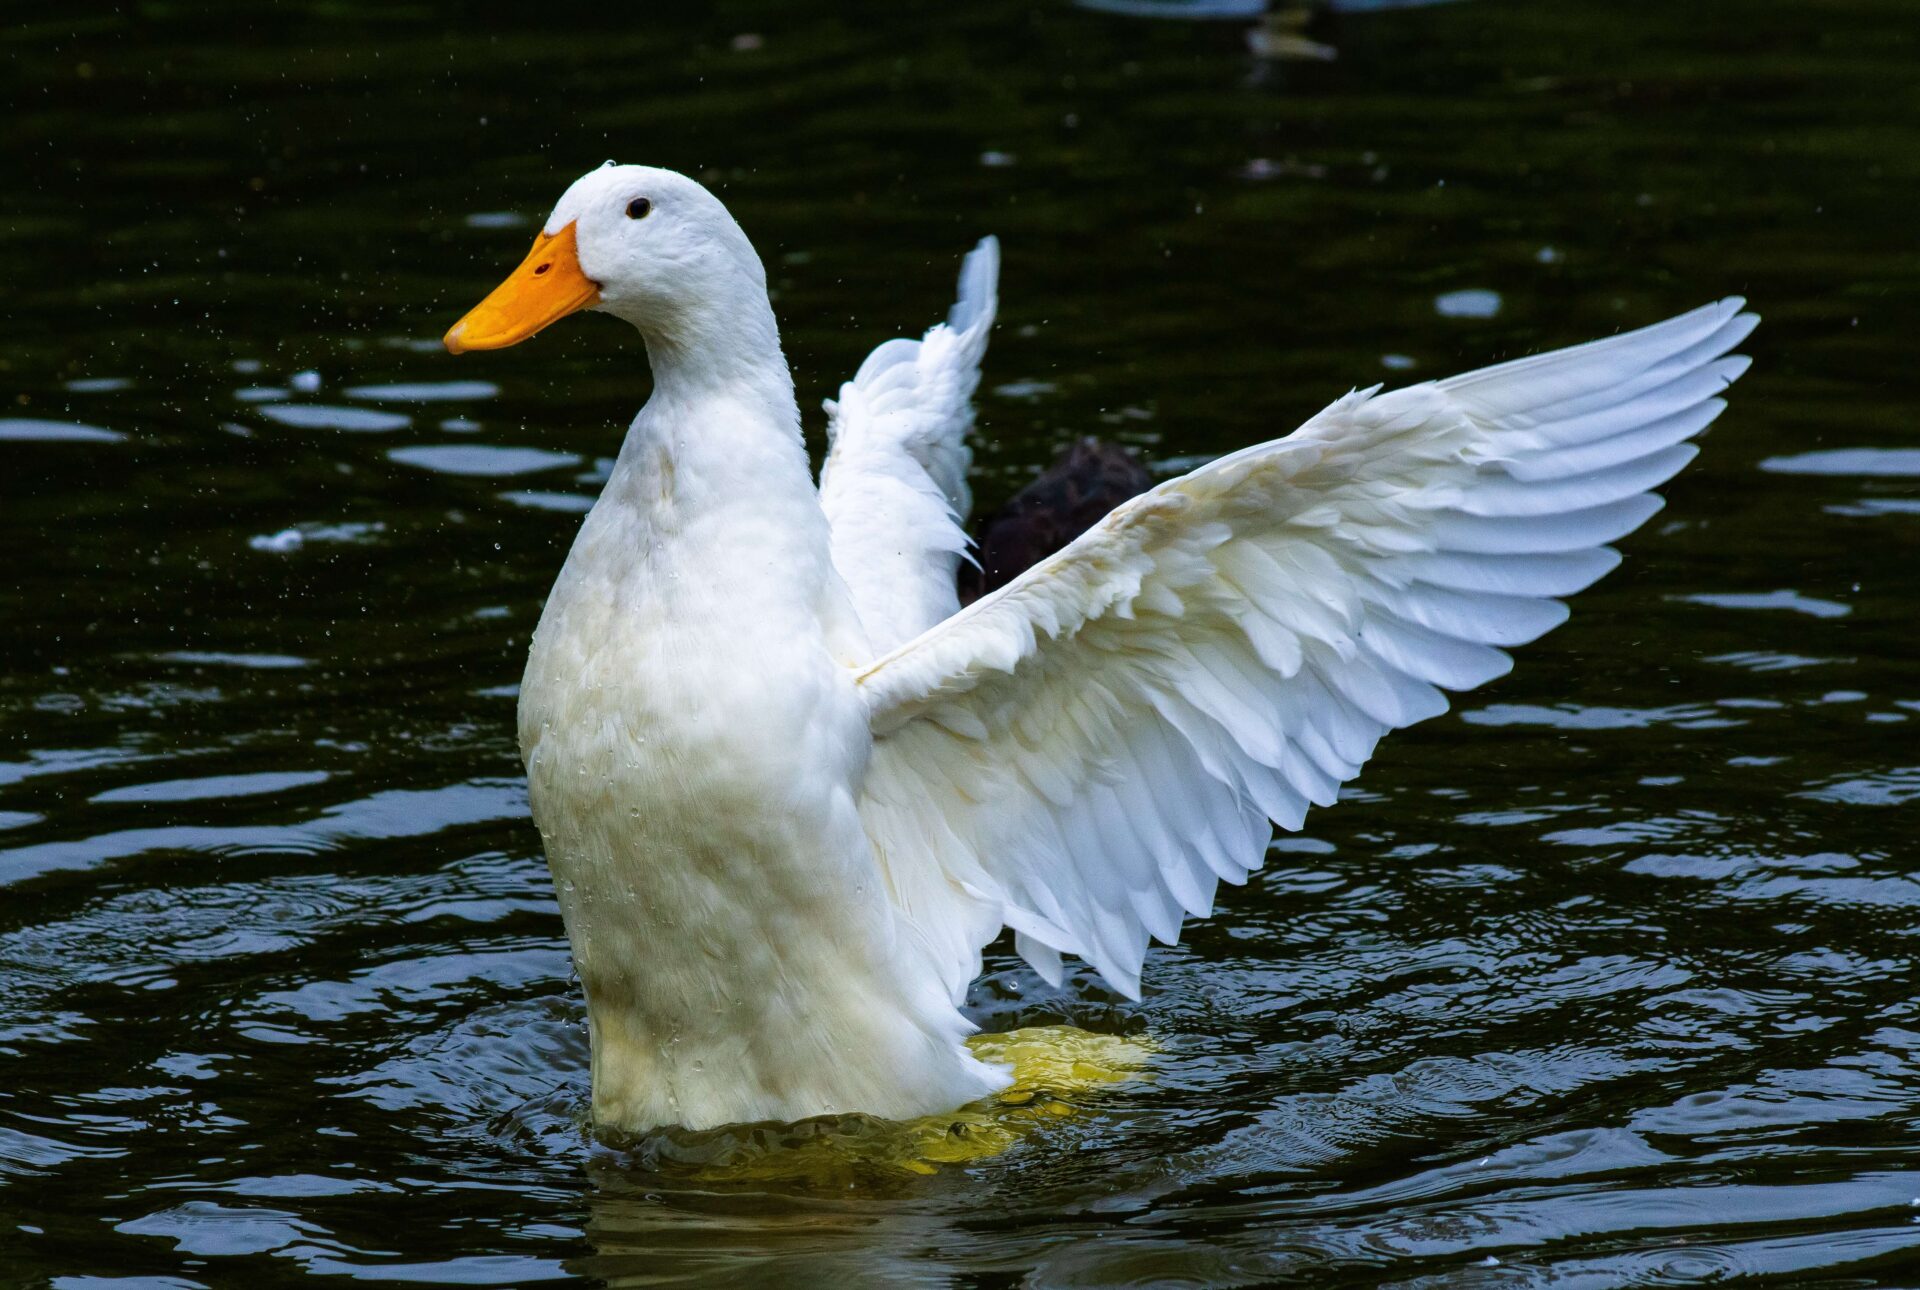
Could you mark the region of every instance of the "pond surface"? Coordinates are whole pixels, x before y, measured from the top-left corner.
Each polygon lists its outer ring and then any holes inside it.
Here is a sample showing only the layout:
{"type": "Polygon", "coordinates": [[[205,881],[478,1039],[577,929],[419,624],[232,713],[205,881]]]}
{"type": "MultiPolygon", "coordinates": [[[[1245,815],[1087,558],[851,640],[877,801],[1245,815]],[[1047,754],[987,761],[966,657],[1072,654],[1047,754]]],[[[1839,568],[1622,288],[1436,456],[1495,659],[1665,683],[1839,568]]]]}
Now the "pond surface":
{"type": "Polygon", "coordinates": [[[1919,692],[1914,606],[1920,593],[1920,77],[1906,0],[1373,4],[1258,28],[1035,3],[616,6],[577,20],[548,5],[339,3],[41,6],[10,21],[0,390],[0,1281],[68,1286],[261,1286],[302,1279],[469,1284],[1115,1285],[1612,1285],[1748,1277],[1866,1285],[1920,1269],[1919,692]],[[1111,1090],[998,1156],[920,1176],[771,1184],[688,1173],[701,1142],[601,1145],[584,1132],[585,1026],[513,746],[514,687],[542,598],[648,380],[637,339],[609,318],[578,319],[512,351],[449,359],[437,337],[514,264],[563,185],[607,156],[685,168],[720,190],[767,258],[805,408],[816,409],[873,344],[940,316],[960,254],[983,232],[1004,239],[1003,307],[983,393],[977,493],[992,506],[1081,432],[1133,444],[1163,474],[1287,430],[1349,386],[1422,379],[1652,321],[1736,291],[1763,314],[1751,373],[1624,563],[1504,680],[1385,745],[1352,792],[1148,966],[1146,1000],[1128,1005],[1083,973],[1050,991],[1000,947],[973,1003],[987,1029],[1061,1021],[1155,1040],[1152,1079],[1111,1090]]]}

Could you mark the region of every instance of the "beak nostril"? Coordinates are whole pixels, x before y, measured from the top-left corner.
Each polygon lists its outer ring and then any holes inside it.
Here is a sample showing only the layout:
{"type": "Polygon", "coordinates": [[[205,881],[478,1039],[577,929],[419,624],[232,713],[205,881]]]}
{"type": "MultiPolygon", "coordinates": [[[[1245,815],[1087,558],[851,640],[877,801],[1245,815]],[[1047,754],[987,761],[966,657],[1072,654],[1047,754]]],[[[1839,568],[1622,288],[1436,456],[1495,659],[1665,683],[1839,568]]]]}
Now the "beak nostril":
{"type": "Polygon", "coordinates": [[[535,276],[543,275],[547,273],[551,267],[551,263],[543,263],[534,270],[535,276]]]}

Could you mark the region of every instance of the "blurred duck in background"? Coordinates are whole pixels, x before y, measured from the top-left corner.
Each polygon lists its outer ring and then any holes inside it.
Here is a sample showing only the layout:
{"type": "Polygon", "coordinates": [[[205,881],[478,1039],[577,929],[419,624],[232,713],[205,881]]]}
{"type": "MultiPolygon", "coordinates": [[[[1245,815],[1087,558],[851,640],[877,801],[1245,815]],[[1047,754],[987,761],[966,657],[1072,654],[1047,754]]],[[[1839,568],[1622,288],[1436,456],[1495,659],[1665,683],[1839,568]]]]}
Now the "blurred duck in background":
{"type": "Polygon", "coordinates": [[[1122,446],[1083,436],[1064,449],[1046,470],[1015,494],[1003,507],[977,526],[974,559],[960,563],[959,593],[961,604],[970,604],[1061,549],[1125,501],[1149,489],[1153,477],[1134,454],[1122,446]]]}

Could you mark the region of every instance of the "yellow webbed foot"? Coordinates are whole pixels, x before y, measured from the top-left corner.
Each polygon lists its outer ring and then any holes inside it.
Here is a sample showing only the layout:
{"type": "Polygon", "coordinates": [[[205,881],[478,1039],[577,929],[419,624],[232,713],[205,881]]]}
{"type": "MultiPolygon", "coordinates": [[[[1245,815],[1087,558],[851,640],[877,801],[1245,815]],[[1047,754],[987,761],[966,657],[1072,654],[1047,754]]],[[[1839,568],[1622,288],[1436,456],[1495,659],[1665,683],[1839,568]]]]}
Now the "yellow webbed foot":
{"type": "Polygon", "coordinates": [[[706,1183],[777,1182],[803,1186],[842,1188],[935,1173],[941,1166],[974,1162],[997,1156],[1048,1124],[1059,1124],[1091,1105],[1104,1089],[1144,1078],[1156,1047],[1148,1037],[1094,1033],[1067,1026],[1044,1026],[970,1037],[969,1048],[982,1060],[1011,1068],[1014,1081],[997,1095],[941,1115],[894,1122],[861,1115],[821,1117],[788,1125],[737,1126],[704,1132],[669,1130],[651,1134],[634,1146],[645,1166],[706,1183]]]}
{"type": "Polygon", "coordinates": [[[1146,1037],[1103,1034],[1065,1026],[1044,1026],[970,1037],[967,1045],[980,1060],[1012,1068],[1013,1083],[992,1098],[947,1115],[908,1122],[918,1156],[902,1163],[913,1172],[933,1173],[939,1164],[966,1163],[1000,1154],[1045,1122],[1073,1116],[1086,1098],[1104,1088],[1142,1077],[1156,1046],[1146,1037]]]}

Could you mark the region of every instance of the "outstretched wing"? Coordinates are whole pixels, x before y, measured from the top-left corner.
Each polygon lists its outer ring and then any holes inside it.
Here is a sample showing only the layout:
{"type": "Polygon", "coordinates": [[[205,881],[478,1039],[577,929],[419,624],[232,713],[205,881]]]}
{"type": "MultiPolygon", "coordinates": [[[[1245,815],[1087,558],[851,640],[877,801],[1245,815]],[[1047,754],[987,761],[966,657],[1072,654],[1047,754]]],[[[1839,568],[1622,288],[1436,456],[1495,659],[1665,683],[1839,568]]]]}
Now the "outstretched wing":
{"type": "Polygon", "coordinates": [[[953,614],[958,608],[954,575],[969,541],[962,525],[972,504],[965,476],[972,456],[965,438],[973,423],[972,399],[995,313],[999,254],[997,241],[988,236],[964,259],[957,299],[945,323],[932,327],[922,340],[892,339],[875,348],[835,401],[828,401],[830,451],[822,472],[820,494],[831,529],[831,554],[876,652],[891,649],[953,614]]]}
{"type": "Polygon", "coordinates": [[[859,677],[877,742],[861,808],[896,901],[942,954],[957,994],[978,970],[978,949],[1008,924],[1034,967],[1057,981],[1061,952],[1082,955],[1117,989],[1136,998],[1148,935],[1172,944],[1184,914],[1206,915],[1220,880],[1239,883],[1262,862],[1274,822],[1298,830],[1310,805],[1330,805],[1388,731],[1446,711],[1444,691],[1472,689],[1510,669],[1503,647],[1531,641],[1567,617],[1559,598],[1588,586],[1619,562],[1607,543],[1633,531],[1662,505],[1650,491],[1683,467],[1747,359],[1727,354],[1758,322],[1733,298],[1637,332],[1390,393],[1353,392],[1285,438],[1236,453],[1130,501],[1053,558],[875,663],[859,677]]]}

